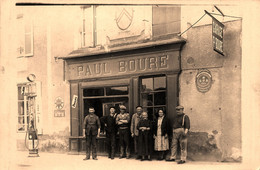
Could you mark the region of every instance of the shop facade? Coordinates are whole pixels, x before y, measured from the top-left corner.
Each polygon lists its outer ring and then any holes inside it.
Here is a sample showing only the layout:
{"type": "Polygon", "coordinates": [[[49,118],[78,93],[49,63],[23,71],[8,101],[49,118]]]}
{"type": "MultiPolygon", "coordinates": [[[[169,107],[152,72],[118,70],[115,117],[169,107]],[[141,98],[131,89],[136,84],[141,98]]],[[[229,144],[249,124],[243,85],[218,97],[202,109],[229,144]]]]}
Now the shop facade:
{"type": "MultiPolygon", "coordinates": [[[[109,114],[109,108],[112,106],[116,107],[117,114],[119,111],[119,105],[124,104],[131,116],[135,113],[135,107],[139,105],[143,106],[144,110],[149,113],[149,119],[153,120],[159,108],[165,108],[168,119],[173,120],[175,113],[175,108],[178,103],[178,78],[180,71],[180,50],[185,41],[180,39],[167,41],[167,44],[154,45],[153,43],[145,47],[135,47],[135,49],[122,50],[103,54],[83,56],[72,55],[65,58],[66,62],[66,77],[70,83],[71,113],[71,135],[69,140],[70,150],[78,152],[85,150],[85,140],[83,137],[83,121],[88,112],[88,107],[94,107],[98,116],[101,117],[109,114]]],[[[98,149],[99,153],[105,153],[105,138],[103,128],[101,128],[101,136],[98,140],[98,149]]]]}

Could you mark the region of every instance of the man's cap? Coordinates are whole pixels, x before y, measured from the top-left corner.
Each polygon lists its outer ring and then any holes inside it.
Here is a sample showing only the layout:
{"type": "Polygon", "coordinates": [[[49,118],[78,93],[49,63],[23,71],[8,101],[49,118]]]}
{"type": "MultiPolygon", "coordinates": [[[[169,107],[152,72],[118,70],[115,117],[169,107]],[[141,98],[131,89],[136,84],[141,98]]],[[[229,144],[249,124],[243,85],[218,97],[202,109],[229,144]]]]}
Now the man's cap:
{"type": "Polygon", "coordinates": [[[126,110],[126,107],[123,105],[118,106],[120,107],[120,109],[126,110]]]}
{"type": "Polygon", "coordinates": [[[179,105],[179,106],[176,107],[176,109],[184,109],[184,107],[179,105]]]}

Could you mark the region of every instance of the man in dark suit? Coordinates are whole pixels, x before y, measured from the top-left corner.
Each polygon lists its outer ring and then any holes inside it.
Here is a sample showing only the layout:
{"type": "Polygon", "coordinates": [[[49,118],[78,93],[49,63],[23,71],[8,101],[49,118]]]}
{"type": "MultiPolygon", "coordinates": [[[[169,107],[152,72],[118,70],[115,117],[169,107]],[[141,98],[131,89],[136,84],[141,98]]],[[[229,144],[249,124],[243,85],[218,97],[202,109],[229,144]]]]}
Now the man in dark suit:
{"type": "Polygon", "coordinates": [[[116,108],[112,107],[110,109],[110,114],[101,118],[101,122],[105,125],[107,146],[108,150],[108,157],[112,159],[114,159],[115,153],[116,134],[117,127],[116,124],[116,118],[117,114],[115,113],[115,109],[116,108]]]}
{"type": "Polygon", "coordinates": [[[89,108],[89,114],[85,117],[84,122],[84,126],[82,126],[86,129],[83,129],[83,134],[85,134],[86,138],[86,158],[82,160],[89,160],[90,158],[90,149],[92,145],[92,159],[97,160],[96,142],[96,138],[98,136],[99,138],[100,130],[100,121],[98,117],[98,116],[95,115],[95,111],[93,107],[89,108]]]}

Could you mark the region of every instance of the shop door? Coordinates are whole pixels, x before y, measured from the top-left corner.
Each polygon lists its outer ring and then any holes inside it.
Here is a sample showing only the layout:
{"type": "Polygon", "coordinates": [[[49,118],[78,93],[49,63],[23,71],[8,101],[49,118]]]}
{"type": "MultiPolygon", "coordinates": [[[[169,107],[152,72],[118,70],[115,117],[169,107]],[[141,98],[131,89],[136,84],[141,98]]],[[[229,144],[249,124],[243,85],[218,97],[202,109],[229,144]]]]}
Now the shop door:
{"type": "Polygon", "coordinates": [[[110,108],[113,107],[115,108],[115,112],[118,113],[120,112],[119,106],[122,105],[124,105],[124,103],[122,100],[121,102],[117,102],[107,103],[103,103],[103,116],[108,116],[110,113],[110,108]]]}

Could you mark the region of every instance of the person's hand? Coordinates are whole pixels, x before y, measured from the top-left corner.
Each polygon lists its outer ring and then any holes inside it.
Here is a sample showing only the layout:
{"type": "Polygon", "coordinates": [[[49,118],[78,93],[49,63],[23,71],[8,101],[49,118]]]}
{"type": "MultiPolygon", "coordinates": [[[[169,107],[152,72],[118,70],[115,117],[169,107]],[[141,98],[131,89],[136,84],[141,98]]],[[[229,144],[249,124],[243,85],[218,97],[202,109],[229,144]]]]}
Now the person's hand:
{"type": "Polygon", "coordinates": [[[105,122],[105,127],[107,127],[107,124],[105,122]]]}
{"type": "Polygon", "coordinates": [[[153,136],[154,140],[156,137],[154,134],[153,136]]]}
{"type": "Polygon", "coordinates": [[[131,136],[134,137],[134,133],[131,133],[131,136]]]}
{"type": "Polygon", "coordinates": [[[165,134],[165,138],[168,138],[168,136],[169,135],[165,134]]]}
{"type": "Polygon", "coordinates": [[[100,133],[98,133],[97,137],[99,138],[100,137],[100,133]]]}

